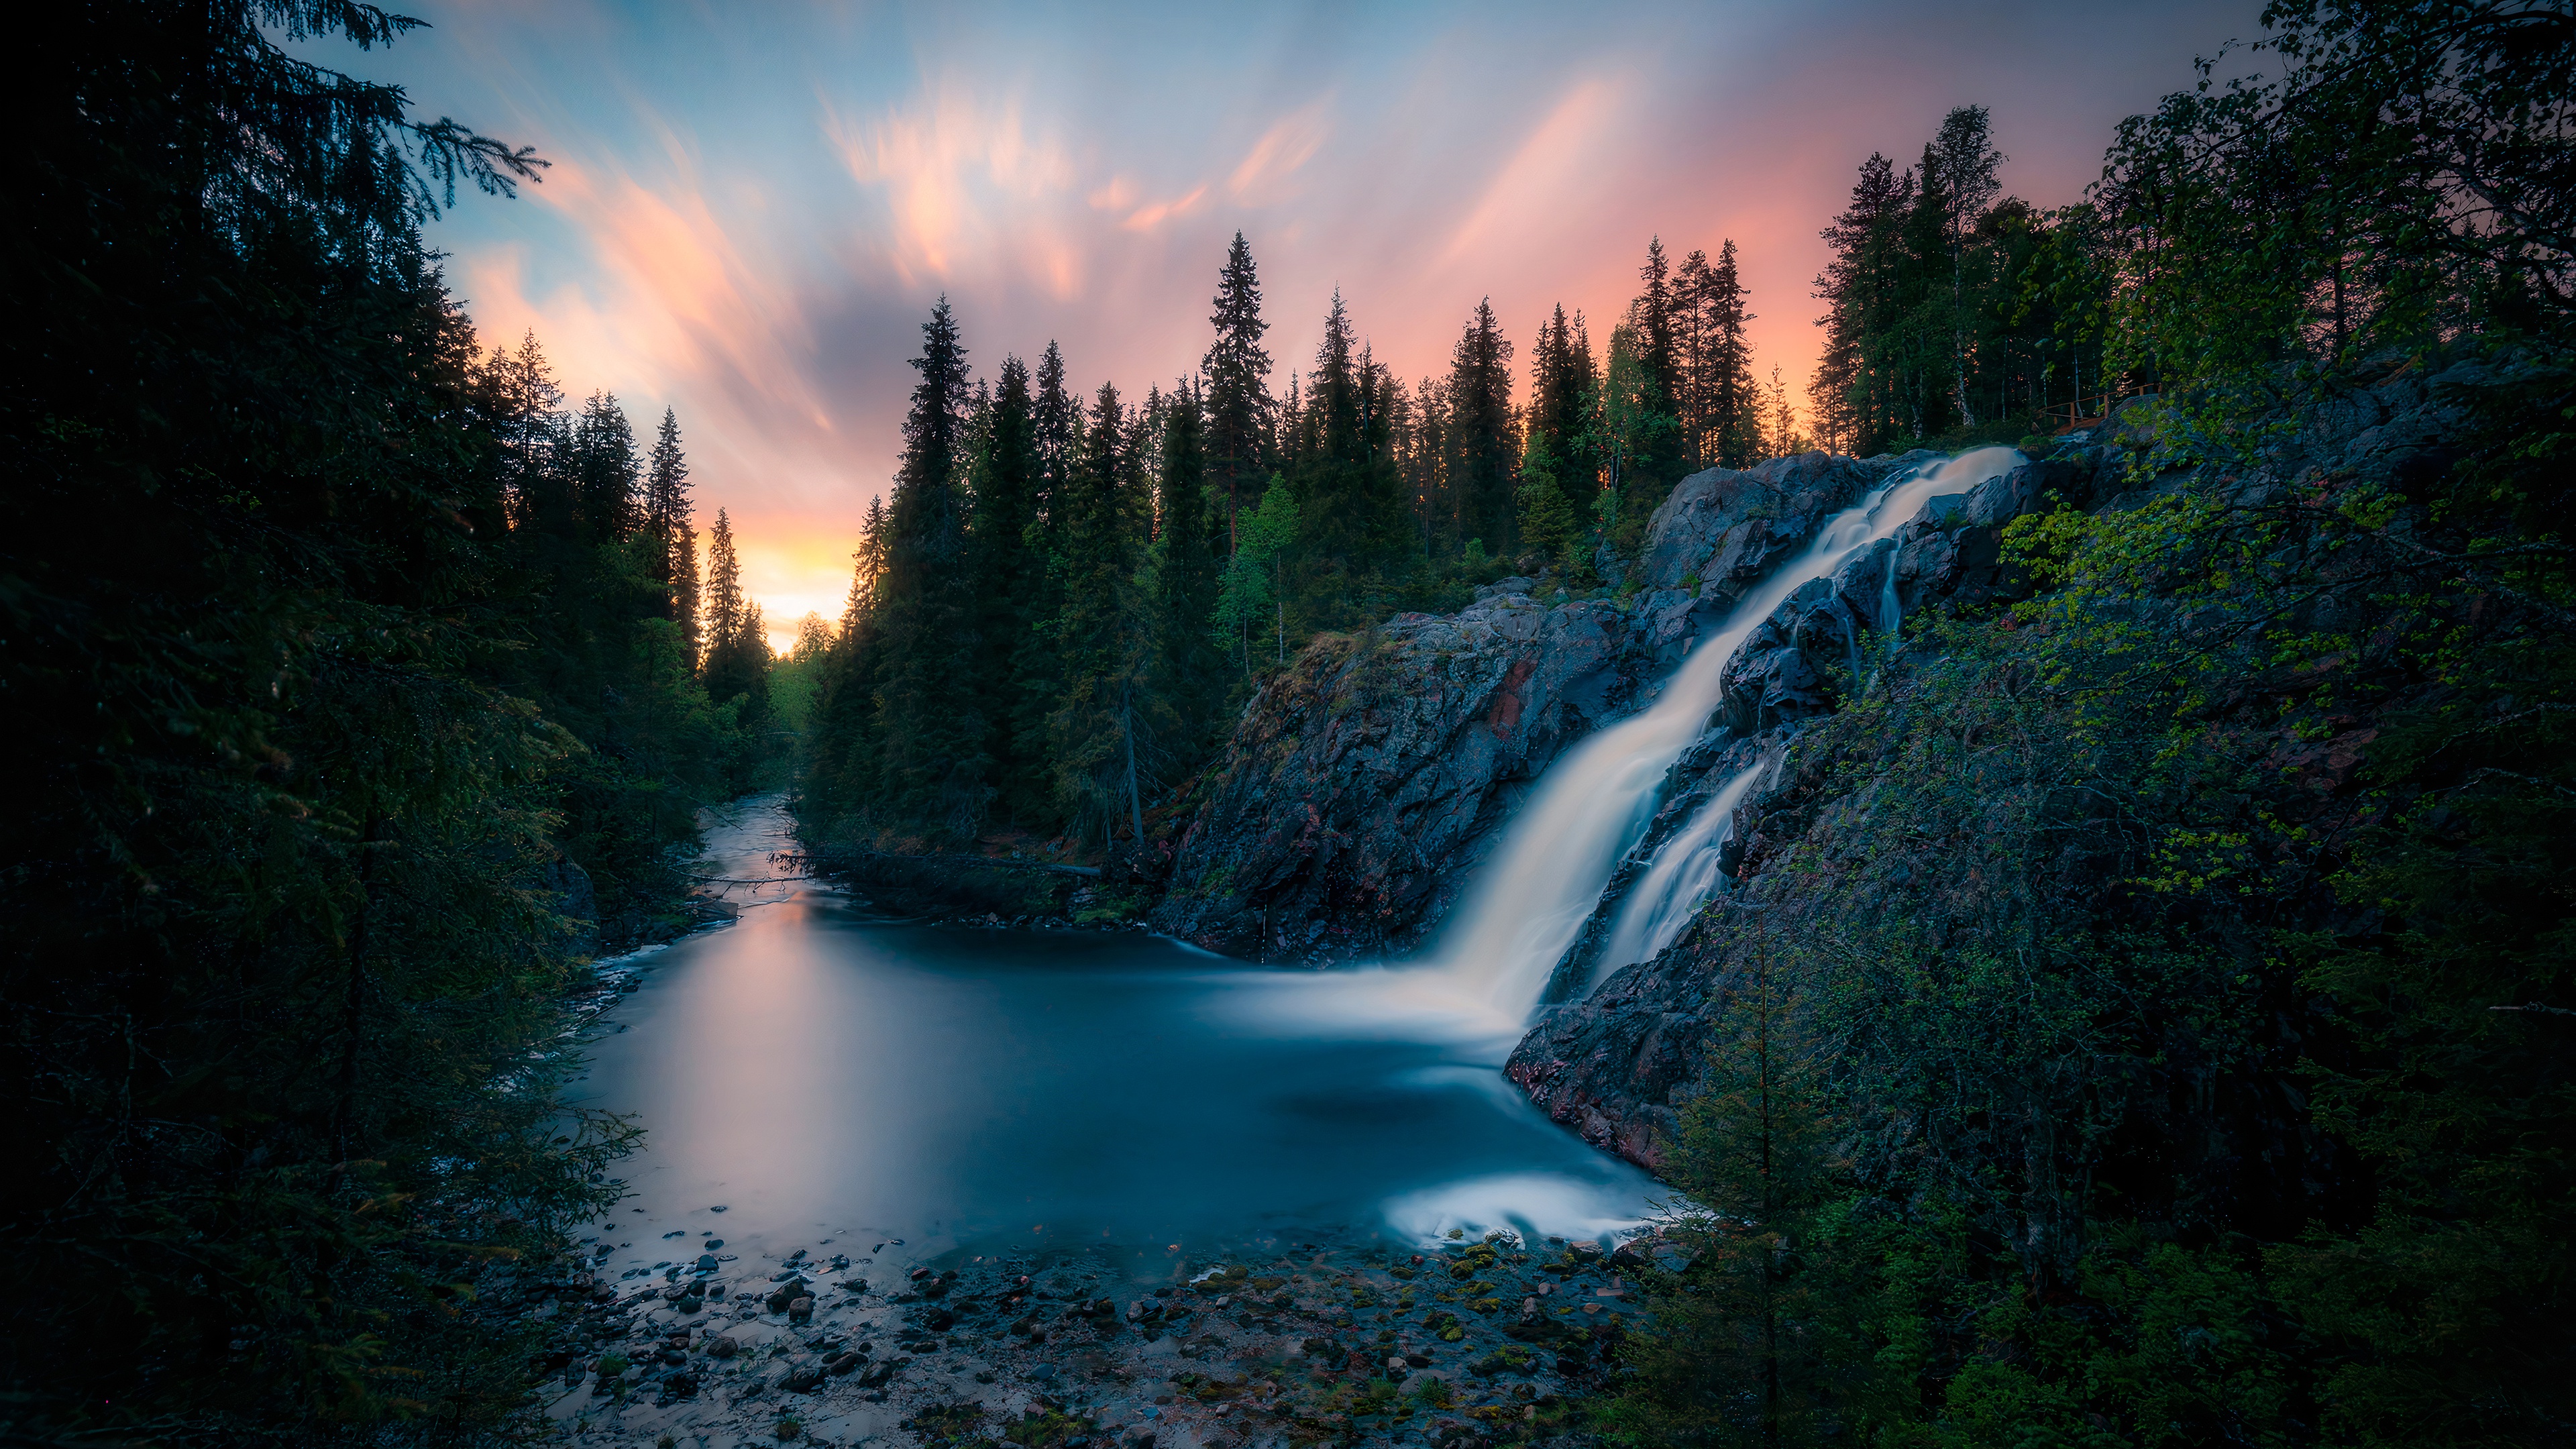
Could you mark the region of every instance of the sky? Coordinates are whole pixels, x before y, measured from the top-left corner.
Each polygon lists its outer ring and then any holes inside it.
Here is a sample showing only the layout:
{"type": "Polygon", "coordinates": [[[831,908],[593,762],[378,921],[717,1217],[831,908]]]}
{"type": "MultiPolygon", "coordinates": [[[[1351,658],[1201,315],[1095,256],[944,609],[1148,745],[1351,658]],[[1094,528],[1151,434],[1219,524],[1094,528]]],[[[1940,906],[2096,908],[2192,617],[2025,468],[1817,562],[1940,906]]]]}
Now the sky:
{"type": "Polygon", "coordinates": [[[1911,160],[1954,105],[1990,108],[2008,191],[2045,206],[2078,199],[2119,120],[2192,83],[2192,59],[2256,32],[2259,3],[1947,3],[1134,6],[709,4],[412,0],[430,27],[372,55],[314,47],[314,59],[407,87],[414,110],[535,148],[552,166],[513,201],[466,194],[429,227],[452,284],[488,343],[536,332],[570,395],[614,392],[646,439],[667,406],[679,417],[703,529],[724,508],[778,648],[808,610],[839,616],[866,502],[889,486],[923,317],[946,294],[979,376],[1059,340],[1073,381],[1131,394],[1194,371],[1206,348],[1218,265],[1238,229],[1259,265],[1278,385],[1312,358],[1336,286],[1363,338],[1408,380],[1440,371],[1471,309],[1488,296],[1522,355],[1552,305],[1588,313],[1600,338],[1633,293],[1649,236],[1678,257],[1734,239],[1751,294],[1756,369],[1801,397],[1817,351],[1819,236],[1871,151],[1911,160]]]}

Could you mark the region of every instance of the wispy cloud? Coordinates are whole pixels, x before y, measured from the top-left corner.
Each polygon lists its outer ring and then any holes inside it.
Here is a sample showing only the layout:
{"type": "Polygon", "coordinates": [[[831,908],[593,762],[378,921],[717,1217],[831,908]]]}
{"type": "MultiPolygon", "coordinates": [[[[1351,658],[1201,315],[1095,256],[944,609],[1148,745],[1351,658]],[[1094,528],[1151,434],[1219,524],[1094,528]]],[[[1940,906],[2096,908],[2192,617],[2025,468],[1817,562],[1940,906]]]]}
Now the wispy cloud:
{"type": "Polygon", "coordinates": [[[853,180],[883,195],[888,211],[884,251],[903,280],[949,279],[970,263],[991,259],[1032,214],[1074,189],[1078,172],[1064,144],[1032,127],[1018,98],[993,95],[960,75],[937,77],[869,122],[844,117],[826,100],[822,124],[853,180]]]}
{"type": "Polygon", "coordinates": [[[1288,183],[1317,153],[1330,133],[1332,97],[1321,97],[1279,119],[1252,145],[1226,179],[1227,190],[1235,197],[1253,205],[1275,204],[1290,197],[1288,183]]]}
{"type": "Polygon", "coordinates": [[[423,105],[536,143],[556,168],[516,205],[468,200],[434,232],[488,341],[536,330],[572,390],[614,389],[643,421],[677,407],[705,507],[732,511],[751,589],[783,632],[806,609],[837,613],[859,516],[893,471],[918,324],[934,295],[952,296],[980,369],[1060,337],[1079,379],[1139,389],[1194,365],[1224,243],[1240,227],[1256,250],[1282,368],[1311,356],[1329,290],[1341,283],[1375,352],[1408,377],[1439,369],[1466,311],[1488,293],[1517,339],[1556,301],[1610,316],[1627,300],[1648,234],[1680,253],[1734,236],[1755,294],[1757,365],[1799,385],[1816,353],[1809,283],[1823,260],[1815,231],[1841,202],[1860,157],[1918,146],[1951,104],[1994,106],[2013,189],[2042,202],[2076,194],[2119,116],[2190,80],[2189,57],[2244,27],[2246,0],[2181,0],[2150,12],[2094,0],[1998,0],[1978,26],[1876,0],[1571,11],[1506,3],[1250,14],[773,5],[740,9],[567,0],[543,7],[457,5],[385,63],[423,105]]]}
{"type": "Polygon", "coordinates": [[[1570,217],[1585,209],[1575,205],[1590,182],[1600,181],[1599,160],[1612,152],[1608,133],[1617,112],[1618,83],[1608,78],[1597,77],[1575,81],[1497,170],[1474,208],[1453,232],[1440,260],[1452,264],[1484,248],[1541,244],[1570,217]]]}

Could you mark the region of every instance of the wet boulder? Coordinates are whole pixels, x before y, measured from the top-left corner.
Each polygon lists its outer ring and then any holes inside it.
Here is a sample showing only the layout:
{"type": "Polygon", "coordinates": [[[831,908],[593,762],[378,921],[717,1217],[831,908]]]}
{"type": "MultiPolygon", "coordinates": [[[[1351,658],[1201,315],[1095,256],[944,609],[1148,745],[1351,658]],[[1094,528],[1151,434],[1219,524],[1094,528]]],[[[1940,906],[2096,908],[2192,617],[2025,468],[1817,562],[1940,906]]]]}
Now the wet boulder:
{"type": "Polygon", "coordinates": [[[1891,477],[1941,455],[1919,452],[1861,460],[1818,452],[1766,461],[1749,470],[1709,469],[1681,480],[1651,520],[1641,562],[1643,579],[1650,588],[1671,589],[1699,586],[1733,600],[1786,561],[1805,550],[1826,518],[1859,502],[1891,477]]]}
{"type": "Polygon", "coordinates": [[[1785,723],[1830,712],[1839,696],[1827,670],[1856,659],[1867,625],[1843,600],[1831,579],[1813,579],[1793,591],[1746,638],[1726,666],[1719,720],[1738,735],[1750,736],[1785,723]]]}

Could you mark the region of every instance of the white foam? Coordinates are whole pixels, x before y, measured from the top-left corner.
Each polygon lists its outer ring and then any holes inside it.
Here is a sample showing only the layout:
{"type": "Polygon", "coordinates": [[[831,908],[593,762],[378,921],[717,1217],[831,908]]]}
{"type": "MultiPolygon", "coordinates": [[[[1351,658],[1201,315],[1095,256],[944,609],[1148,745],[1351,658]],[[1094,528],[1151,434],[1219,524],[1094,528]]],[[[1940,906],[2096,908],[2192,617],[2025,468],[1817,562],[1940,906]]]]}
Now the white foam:
{"type": "Polygon", "coordinates": [[[1444,1241],[1453,1230],[1472,1240],[1494,1229],[1511,1229],[1526,1238],[1558,1237],[1578,1241],[1605,1241],[1642,1222],[1645,1204],[1632,1193],[1555,1174],[1506,1174],[1464,1180],[1398,1196],[1385,1203],[1383,1214],[1397,1233],[1427,1245],[1444,1241]]]}

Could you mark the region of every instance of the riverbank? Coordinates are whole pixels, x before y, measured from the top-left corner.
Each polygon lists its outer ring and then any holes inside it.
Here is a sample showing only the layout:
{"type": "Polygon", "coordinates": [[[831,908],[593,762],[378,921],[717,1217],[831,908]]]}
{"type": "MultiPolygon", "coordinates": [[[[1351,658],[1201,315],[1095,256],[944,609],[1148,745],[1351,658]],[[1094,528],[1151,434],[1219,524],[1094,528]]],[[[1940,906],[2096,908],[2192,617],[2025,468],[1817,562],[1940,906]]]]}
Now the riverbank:
{"type": "Polygon", "coordinates": [[[1013,930],[889,917],[884,894],[800,875],[781,800],[756,796],[710,819],[699,877],[738,913],[733,924],[599,965],[612,991],[584,1034],[587,1105],[633,1114],[649,1135],[628,1169],[631,1197],[594,1223],[575,1260],[491,1270],[467,1312],[537,1334],[545,1425],[569,1443],[686,1447],[798,1441],[1209,1449],[1357,1441],[1447,1443],[1545,1438],[1561,1430],[1634,1310],[1631,1270],[1607,1259],[1654,1185],[1540,1120],[1495,1074],[1508,1042],[1352,1032],[1339,992],[1367,982],[1244,967],[1132,930],[1013,930]]]}
{"type": "Polygon", "coordinates": [[[1544,1439],[1579,1428],[1576,1399],[1599,1381],[1638,1307],[1633,1277],[1656,1244],[1602,1245],[1499,1233],[1416,1245],[1360,1236],[1329,1243],[1252,1239],[1215,1261],[1109,1242],[1032,1252],[911,1258],[898,1243],[824,1255],[821,1244],[775,1257],[726,1255],[720,1236],[675,1243],[660,1279],[578,1310],[570,1337],[590,1342],[543,1413],[576,1444],[701,1445],[1013,1442],[1029,1449],[1248,1449],[1327,1442],[1478,1445],[1544,1439]]]}

